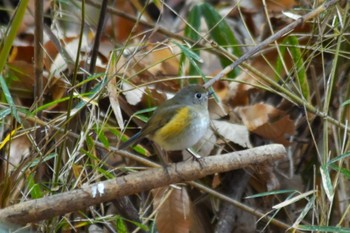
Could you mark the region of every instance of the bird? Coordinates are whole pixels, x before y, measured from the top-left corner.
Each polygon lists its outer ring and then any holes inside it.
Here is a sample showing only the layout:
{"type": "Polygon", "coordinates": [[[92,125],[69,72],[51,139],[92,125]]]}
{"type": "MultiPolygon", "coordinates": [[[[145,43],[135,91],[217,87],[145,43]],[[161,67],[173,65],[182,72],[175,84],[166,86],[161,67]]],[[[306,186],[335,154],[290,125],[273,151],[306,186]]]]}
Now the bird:
{"type": "Polygon", "coordinates": [[[157,144],[166,151],[174,151],[183,150],[191,147],[194,145],[204,136],[208,129],[210,121],[208,106],[208,99],[212,93],[207,90],[201,85],[190,85],[183,88],[172,98],[159,105],[143,128],[128,140],[119,145],[119,149],[122,150],[134,145],[144,138],[147,137],[157,144]]]}

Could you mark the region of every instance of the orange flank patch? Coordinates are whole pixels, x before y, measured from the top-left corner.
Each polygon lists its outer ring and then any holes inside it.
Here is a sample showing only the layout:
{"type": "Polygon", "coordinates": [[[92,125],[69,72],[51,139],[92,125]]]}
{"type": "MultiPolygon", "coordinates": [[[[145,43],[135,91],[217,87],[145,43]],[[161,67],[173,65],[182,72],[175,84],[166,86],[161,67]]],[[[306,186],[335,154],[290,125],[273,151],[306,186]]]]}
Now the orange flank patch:
{"type": "Polygon", "coordinates": [[[190,116],[189,108],[188,107],[184,107],[177,112],[171,120],[160,129],[157,131],[153,138],[154,140],[155,141],[159,143],[168,138],[173,137],[182,133],[183,131],[188,125],[189,120],[190,116]]]}

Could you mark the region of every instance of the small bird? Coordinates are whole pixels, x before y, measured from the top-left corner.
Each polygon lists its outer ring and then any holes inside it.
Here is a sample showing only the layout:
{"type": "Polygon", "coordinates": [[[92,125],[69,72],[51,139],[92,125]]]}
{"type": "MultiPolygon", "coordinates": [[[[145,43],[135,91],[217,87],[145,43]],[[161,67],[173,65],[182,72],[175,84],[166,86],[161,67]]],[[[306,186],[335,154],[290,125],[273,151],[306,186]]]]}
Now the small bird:
{"type": "Polygon", "coordinates": [[[209,126],[208,98],[212,94],[203,87],[199,85],[190,85],[180,90],[174,97],[161,104],[155,111],[144,127],[127,141],[123,143],[119,146],[119,149],[124,149],[137,143],[145,137],[147,137],[156,143],[162,148],[167,151],[174,151],[186,149],[196,144],[205,134],[209,126]]]}

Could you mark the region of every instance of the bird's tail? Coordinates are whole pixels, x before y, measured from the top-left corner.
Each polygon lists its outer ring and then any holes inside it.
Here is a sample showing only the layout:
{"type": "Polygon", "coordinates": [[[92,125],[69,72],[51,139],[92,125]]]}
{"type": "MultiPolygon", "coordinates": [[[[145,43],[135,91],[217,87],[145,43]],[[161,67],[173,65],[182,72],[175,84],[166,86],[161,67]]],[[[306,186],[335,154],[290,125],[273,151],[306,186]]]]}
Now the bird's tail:
{"type": "Polygon", "coordinates": [[[125,142],[123,142],[120,144],[118,149],[122,150],[128,148],[128,147],[133,145],[140,141],[143,137],[141,135],[141,131],[140,131],[134,135],[125,142]]]}

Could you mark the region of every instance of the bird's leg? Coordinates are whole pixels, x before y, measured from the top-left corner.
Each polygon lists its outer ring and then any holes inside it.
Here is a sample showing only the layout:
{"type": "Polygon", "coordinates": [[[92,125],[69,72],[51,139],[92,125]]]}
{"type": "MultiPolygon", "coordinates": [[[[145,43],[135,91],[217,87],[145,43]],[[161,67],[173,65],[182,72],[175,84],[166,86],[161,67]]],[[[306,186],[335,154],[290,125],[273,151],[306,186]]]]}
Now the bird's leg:
{"type": "Polygon", "coordinates": [[[199,164],[202,169],[204,164],[203,163],[202,156],[201,156],[197,153],[196,153],[192,148],[188,148],[186,149],[191,155],[193,160],[194,160],[199,163],[199,164]]]}
{"type": "Polygon", "coordinates": [[[164,169],[165,171],[169,176],[168,167],[170,163],[168,157],[167,152],[162,149],[156,144],[154,144],[155,151],[157,152],[157,156],[159,159],[161,165],[164,169]]]}

